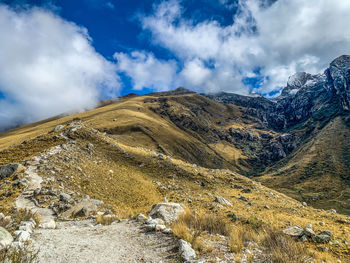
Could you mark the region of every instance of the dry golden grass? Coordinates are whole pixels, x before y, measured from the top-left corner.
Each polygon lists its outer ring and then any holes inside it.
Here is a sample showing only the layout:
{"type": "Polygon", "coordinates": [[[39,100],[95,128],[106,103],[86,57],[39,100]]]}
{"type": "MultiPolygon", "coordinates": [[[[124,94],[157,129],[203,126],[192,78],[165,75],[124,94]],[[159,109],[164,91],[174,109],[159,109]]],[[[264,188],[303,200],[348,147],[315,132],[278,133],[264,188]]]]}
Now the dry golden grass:
{"type": "Polygon", "coordinates": [[[206,232],[212,234],[228,235],[230,231],[229,227],[227,223],[227,219],[214,214],[195,214],[188,210],[178,217],[180,218],[173,224],[172,228],[179,229],[179,236],[174,232],[177,237],[183,238],[180,233],[187,232],[183,230],[187,230],[194,233],[195,236],[195,232],[206,232]]]}
{"type": "Polygon", "coordinates": [[[228,244],[231,252],[240,253],[243,247],[245,242],[259,242],[260,238],[260,233],[248,226],[244,226],[243,224],[238,224],[231,228],[228,238],[228,244]]]}
{"type": "Polygon", "coordinates": [[[118,218],[114,215],[108,214],[106,215],[102,213],[98,213],[96,219],[96,223],[104,225],[109,225],[116,221],[117,219],[118,218]]]}
{"type": "Polygon", "coordinates": [[[264,231],[264,235],[261,241],[262,246],[265,248],[265,253],[264,260],[268,262],[281,263],[291,263],[289,262],[297,263],[301,263],[312,262],[314,256],[305,246],[302,242],[298,242],[282,233],[281,231],[270,229],[264,231]]]}

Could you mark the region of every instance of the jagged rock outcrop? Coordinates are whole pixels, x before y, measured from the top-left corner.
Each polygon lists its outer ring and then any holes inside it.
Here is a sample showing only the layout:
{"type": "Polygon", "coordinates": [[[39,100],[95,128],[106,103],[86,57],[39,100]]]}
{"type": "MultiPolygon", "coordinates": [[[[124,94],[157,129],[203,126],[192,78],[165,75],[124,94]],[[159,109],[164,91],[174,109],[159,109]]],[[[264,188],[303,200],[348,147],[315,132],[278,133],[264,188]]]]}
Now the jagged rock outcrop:
{"type": "Polygon", "coordinates": [[[212,94],[206,96],[219,102],[247,107],[246,114],[259,118],[269,127],[279,131],[283,131],[303,122],[312,117],[318,120],[328,119],[344,111],[349,111],[350,105],[350,56],[344,55],[337,58],[331,63],[329,68],[322,74],[312,75],[308,73],[302,72],[297,73],[289,78],[287,85],[282,91],[280,96],[272,100],[261,97],[244,96],[235,94],[225,93],[212,94]]]}

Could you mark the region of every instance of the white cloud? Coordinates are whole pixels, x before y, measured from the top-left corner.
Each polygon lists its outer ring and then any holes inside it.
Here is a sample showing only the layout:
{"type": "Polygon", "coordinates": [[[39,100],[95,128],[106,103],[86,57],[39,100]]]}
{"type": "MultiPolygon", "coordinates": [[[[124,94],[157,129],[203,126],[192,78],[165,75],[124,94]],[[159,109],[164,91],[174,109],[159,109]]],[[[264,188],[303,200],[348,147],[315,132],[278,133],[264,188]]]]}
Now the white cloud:
{"type": "MultiPolygon", "coordinates": [[[[151,31],[153,44],[162,46],[177,56],[183,68],[177,77],[177,84],[186,86],[195,90],[210,91],[222,90],[243,93],[247,93],[249,88],[242,85],[242,79],[253,74],[258,67],[265,80],[259,91],[263,93],[272,91],[286,85],[289,76],[298,71],[306,71],[312,73],[317,73],[325,69],[330,62],[336,57],[349,52],[350,36],[348,29],[350,22],[350,1],[336,0],[278,0],[271,5],[272,1],[247,0],[238,2],[239,12],[235,15],[233,25],[223,26],[211,19],[195,24],[192,20],[183,18],[182,13],[183,8],[177,0],[163,1],[156,7],[154,14],[143,18],[141,22],[144,29],[151,31]]],[[[223,4],[228,4],[226,0],[219,0],[223,4]]]]}
{"type": "Polygon", "coordinates": [[[196,86],[198,87],[203,85],[210,79],[211,75],[211,71],[207,68],[204,65],[202,61],[197,58],[186,63],[181,73],[181,75],[185,82],[189,84],[191,86],[196,86]]]}
{"type": "Polygon", "coordinates": [[[136,90],[141,90],[146,87],[160,91],[166,90],[173,86],[175,79],[177,68],[175,61],[162,61],[155,58],[153,54],[145,52],[134,51],[130,55],[123,53],[115,53],[114,57],[117,61],[118,71],[126,74],[131,77],[133,84],[133,88],[136,90]]]}
{"type": "Polygon", "coordinates": [[[23,122],[31,122],[65,112],[74,111],[80,111],[95,106],[101,93],[111,95],[118,91],[119,85],[115,65],[109,62],[96,52],[92,46],[86,29],[64,20],[50,12],[40,9],[34,8],[17,12],[4,5],[0,5],[0,92],[4,94],[6,99],[0,102],[0,129],[7,128],[23,122]]]}

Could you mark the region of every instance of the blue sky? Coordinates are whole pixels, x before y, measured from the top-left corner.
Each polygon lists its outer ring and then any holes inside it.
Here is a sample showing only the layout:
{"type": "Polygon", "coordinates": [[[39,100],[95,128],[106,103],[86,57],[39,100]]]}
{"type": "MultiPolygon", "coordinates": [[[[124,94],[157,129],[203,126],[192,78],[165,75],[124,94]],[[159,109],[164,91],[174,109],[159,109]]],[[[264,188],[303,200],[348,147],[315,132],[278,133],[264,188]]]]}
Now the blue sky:
{"type": "MultiPolygon", "coordinates": [[[[140,21],[141,17],[152,14],[154,7],[162,1],[148,1],[138,0],[134,1],[126,0],[83,0],[79,1],[65,0],[56,0],[52,1],[42,0],[23,1],[19,0],[6,0],[1,2],[17,8],[39,7],[47,9],[57,14],[66,20],[71,21],[79,25],[88,29],[88,32],[93,41],[93,47],[108,60],[113,60],[113,55],[117,52],[130,52],[134,50],[146,50],[153,53],[159,59],[176,59],[172,53],[160,46],[153,45],[150,40],[150,33],[142,29],[140,21]]],[[[223,26],[232,24],[236,8],[228,8],[219,1],[213,0],[190,0],[188,1],[183,1],[184,12],[183,17],[194,20],[196,24],[205,21],[209,19],[217,21],[223,26]]],[[[121,96],[130,93],[145,94],[156,90],[155,88],[149,87],[145,87],[141,90],[134,90],[130,79],[127,75],[120,73],[123,84],[123,88],[119,91],[121,96]]],[[[236,6],[237,0],[233,0],[229,3],[236,6]]]]}
{"type": "Polygon", "coordinates": [[[83,111],[95,107],[99,100],[132,93],[143,94],[155,91],[171,90],[180,86],[199,92],[210,93],[223,91],[244,94],[255,92],[268,97],[277,96],[286,85],[289,77],[297,72],[304,71],[314,74],[322,73],[333,59],[343,54],[349,54],[350,38],[348,27],[350,23],[350,1],[338,0],[151,0],[9,0],[0,1],[0,130],[15,124],[31,122],[65,112],[83,111]]]}

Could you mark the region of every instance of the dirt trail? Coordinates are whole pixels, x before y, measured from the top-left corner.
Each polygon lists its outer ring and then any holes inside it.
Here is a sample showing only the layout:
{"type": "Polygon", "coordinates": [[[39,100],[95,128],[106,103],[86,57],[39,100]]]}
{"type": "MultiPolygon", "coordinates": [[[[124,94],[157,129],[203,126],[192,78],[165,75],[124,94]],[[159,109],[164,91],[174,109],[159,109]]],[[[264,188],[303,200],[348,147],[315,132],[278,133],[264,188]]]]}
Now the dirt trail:
{"type": "Polygon", "coordinates": [[[41,189],[42,178],[36,173],[36,166],[29,166],[26,171],[27,177],[26,175],[27,182],[28,180],[28,185],[24,191],[18,197],[15,204],[17,208],[22,209],[28,209],[32,211],[32,212],[40,217],[40,227],[47,228],[55,228],[56,224],[55,223],[55,218],[54,213],[51,209],[47,208],[43,208],[39,207],[31,200],[34,194],[34,192],[41,189]]]}
{"type": "Polygon", "coordinates": [[[37,229],[32,236],[32,243],[35,249],[39,249],[39,262],[52,263],[107,263],[111,262],[116,263],[138,262],[157,263],[176,262],[177,255],[174,241],[171,235],[167,235],[159,232],[144,232],[140,224],[134,221],[121,222],[107,226],[96,225],[90,220],[84,220],[82,221],[75,221],[57,222],[57,229],[37,229]]]}

